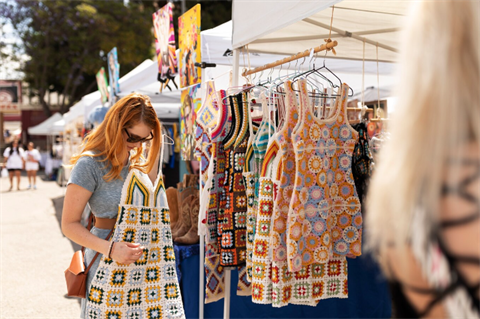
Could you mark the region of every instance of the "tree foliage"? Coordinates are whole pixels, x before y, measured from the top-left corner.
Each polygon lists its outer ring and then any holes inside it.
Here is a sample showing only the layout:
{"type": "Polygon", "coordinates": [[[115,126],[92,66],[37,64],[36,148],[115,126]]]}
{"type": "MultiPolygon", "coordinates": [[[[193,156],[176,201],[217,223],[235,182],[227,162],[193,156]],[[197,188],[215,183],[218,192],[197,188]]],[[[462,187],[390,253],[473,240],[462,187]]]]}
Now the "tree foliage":
{"type": "Polygon", "coordinates": [[[60,0],[56,1],[17,1],[0,4],[0,15],[8,19],[22,41],[22,47],[15,54],[24,54],[29,57],[21,68],[30,87],[38,97],[45,113],[49,116],[51,107],[44,98],[47,91],[56,92],[62,96],[60,108],[62,113],[66,112],[73,103],[96,88],[95,74],[102,66],[106,66],[106,55],[113,47],[117,46],[121,75],[127,73],[143,61],[153,56],[152,45],[153,38],[152,31],[151,14],[143,9],[142,5],[132,2],[126,7],[122,1],[83,0],[77,1],[60,0]]]}

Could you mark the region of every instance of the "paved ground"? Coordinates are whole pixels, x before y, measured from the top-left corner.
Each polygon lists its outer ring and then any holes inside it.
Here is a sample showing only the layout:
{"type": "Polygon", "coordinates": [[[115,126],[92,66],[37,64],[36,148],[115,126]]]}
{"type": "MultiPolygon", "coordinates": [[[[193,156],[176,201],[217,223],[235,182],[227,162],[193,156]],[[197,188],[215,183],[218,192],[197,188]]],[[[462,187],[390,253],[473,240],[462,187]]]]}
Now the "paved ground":
{"type": "Polygon", "coordinates": [[[65,189],[58,186],[55,182],[37,181],[38,190],[25,190],[28,184],[26,176],[21,178],[21,190],[8,192],[9,182],[7,178],[0,178],[0,318],[79,318],[80,303],[78,298],[65,298],[66,290],[64,271],[68,266],[75,248],[67,238],[63,236],[60,227],[60,221],[65,189]]]}

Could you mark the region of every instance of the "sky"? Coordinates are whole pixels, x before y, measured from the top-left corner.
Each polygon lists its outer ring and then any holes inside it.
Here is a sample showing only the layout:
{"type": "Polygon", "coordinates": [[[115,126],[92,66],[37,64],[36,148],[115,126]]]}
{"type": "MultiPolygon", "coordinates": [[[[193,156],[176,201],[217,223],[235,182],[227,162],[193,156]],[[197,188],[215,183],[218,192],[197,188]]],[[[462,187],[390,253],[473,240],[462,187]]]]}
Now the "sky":
{"type": "MultiPolygon", "coordinates": [[[[15,71],[20,65],[16,62],[10,60],[10,59],[6,58],[0,61],[0,79],[5,80],[17,80],[23,77],[22,73],[15,71]]],[[[4,42],[8,44],[21,43],[21,40],[17,37],[13,28],[8,22],[2,26],[4,27],[0,27],[0,37],[4,42]]],[[[7,47],[3,49],[5,54],[11,54],[12,52],[8,45],[7,47]]],[[[25,59],[28,57],[24,56],[21,58],[25,59]]]]}

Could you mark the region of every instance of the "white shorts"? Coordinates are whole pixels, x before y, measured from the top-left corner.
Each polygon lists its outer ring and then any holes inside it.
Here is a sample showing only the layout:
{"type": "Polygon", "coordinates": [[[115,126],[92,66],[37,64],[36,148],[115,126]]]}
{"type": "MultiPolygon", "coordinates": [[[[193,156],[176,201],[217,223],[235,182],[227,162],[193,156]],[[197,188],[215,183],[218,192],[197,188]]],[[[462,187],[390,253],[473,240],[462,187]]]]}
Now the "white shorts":
{"type": "Polygon", "coordinates": [[[33,171],[38,171],[39,169],[39,163],[37,162],[26,162],[25,165],[25,170],[28,171],[35,170],[33,171]]]}

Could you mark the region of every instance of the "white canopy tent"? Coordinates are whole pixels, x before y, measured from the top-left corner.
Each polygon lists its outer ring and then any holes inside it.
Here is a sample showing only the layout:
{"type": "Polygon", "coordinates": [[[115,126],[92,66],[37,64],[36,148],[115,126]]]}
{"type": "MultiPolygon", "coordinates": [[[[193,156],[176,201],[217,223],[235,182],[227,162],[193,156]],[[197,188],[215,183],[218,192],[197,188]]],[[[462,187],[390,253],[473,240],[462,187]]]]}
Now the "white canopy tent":
{"type": "MultiPolygon", "coordinates": [[[[201,31],[202,60],[206,62],[232,66],[233,62],[232,50],[235,44],[231,35],[235,36],[234,24],[231,20],[219,26],[208,30],[201,31]]],[[[248,49],[240,49],[239,64],[242,68],[255,67],[261,66],[283,58],[287,55],[293,54],[310,48],[308,43],[299,40],[299,44],[295,50],[284,52],[280,50],[275,50],[277,44],[273,43],[268,44],[269,51],[276,54],[265,53],[260,50],[254,44],[249,44],[248,49]]],[[[359,60],[351,60],[339,58],[332,58],[333,54],[329,53],[326,63],[333,72],[361,74],[363,69],[361,55],[359,60]]],[[[392,74],[394,71],[394,64],[390,62],[379,62],[379,73],[383,75],[392,74]]],[[[373,61],[365,61],[365,73],[370,74],[377,74],[377,63],[373,61]]],[[[322,37],[320,41],[312,42],[311,46],[317,46],[324,42],[322,37]]],[[[340,53],[342,49],[343,41],[342,39],[336,52],[340,53]]],[[[291,70],[295,67],[296,63],[291,63],[291,70]]],[[[300,68],[306,68],[309,66],[306,64],[300,68]]],[[[317,57],[324,57],[320,53],[317,57]]],[[[257,2],[260,5],[264,2],[257,2]]],[[[212,69],[206,69],[207,72],[212,69]]],[[[303,33],[300,29],[299,33],[303,33]]],[[[366,52],[368,46],[366,44],[366,52]]]]}
{"type": "Polygon", "coordinates": [[[63,119],[61,114],[60,113],[56,113],[41,123],[35,126],[28,129],[28,133],[31,135],[57,135],[61,132],[63,131],[63,126],[61,122],[63,119]]]}
{"type": "MultiPolygon", "coordinates": [[[[369,86],[363,91],[363,95],[364,101],[365,103],[386,99],[392,97],[392,88],[388,86],[384,87],[380,87],[378,88],[374,86],[369,86]]],[[[349,100],[355,100],[355,99],[360,101],[362,97],[362,92],[358,92],[353,95],[349,100]]]]}
{"type": "MultiPolygon", "coordinates": [[[[65,113],[64,118],[66,124],[70,123],[79,117],[86,117],[93,108],[102,104],[100,100],[101,96],[99,91],[96,91],[86,95],[78,102],[70,108],[69,112],[65,113]]],[[[152,60],[148,59],[143,61],[139,66],[127,74],[118,81],[122,87],[122,91],[130,93],[133,87],[138,87],[138,82],[141,82],[140,85],[143,83],[148,81],[151,82],[152,77],[147,77],[144,72],[146,71],[151,73],[152,66],[155,64],[152,60]],[[150,70],[147,69],[150,67],[150,70]]]]}
{"type": "MultiPolygon", "coordinates": [[[[385,62],[396,62],[398,55],[398,44],[402,27],[405,23],[405,16],[408,12],[410,1],[395,1],[319,0],[315,1],[305,0],[292,0],[281,2],[265,0],[256,2],[252,10],[252,1],[246,0],[233,0],[233,48],[239,48],[248,45],[250,52],[261,52],[291,55],[323,44],[325,39],[329,37],[332,14],[331,6],[335,5],[333,19],[331,38],[338,41],[337,54],[336,58],[352,60],[361,60],[363,56],[363,40],[366,44],[366,60],[376,61],[376,46],[378,42],[379,60],[385,62]]],[[[334,58],[333,54],[329,53],[329,58],[334,58]]]]}

